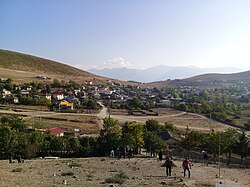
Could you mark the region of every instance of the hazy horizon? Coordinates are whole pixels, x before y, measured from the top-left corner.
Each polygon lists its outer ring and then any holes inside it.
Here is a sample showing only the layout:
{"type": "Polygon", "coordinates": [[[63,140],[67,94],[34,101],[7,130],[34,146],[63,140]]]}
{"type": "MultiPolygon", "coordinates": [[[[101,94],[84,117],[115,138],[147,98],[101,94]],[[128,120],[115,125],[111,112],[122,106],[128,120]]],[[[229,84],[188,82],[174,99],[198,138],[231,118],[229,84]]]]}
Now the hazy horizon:
{"type": "Polygon", "coordinates": [[[200,1],[196,0],[184,1],[168,1],[164,0],[156,1],[151,0],[125,1],[117,1],[113,0],[101,1],[94,0],[70,1],[65,0],[57,1],[37,1],[25,0],[21,1],[15,0],[10,1],[2,0],[0,4],[0,19],[1,23],[0,38],[0,48],[25,53],[61,62],[86,70],[93,68],[97,69],[126,67],[130,68],[145,69],[159,65],[172,66],[195,66],[201,68],[233,68],[243,71],[250,70],[250,0],[222,0],[200,1]]]}

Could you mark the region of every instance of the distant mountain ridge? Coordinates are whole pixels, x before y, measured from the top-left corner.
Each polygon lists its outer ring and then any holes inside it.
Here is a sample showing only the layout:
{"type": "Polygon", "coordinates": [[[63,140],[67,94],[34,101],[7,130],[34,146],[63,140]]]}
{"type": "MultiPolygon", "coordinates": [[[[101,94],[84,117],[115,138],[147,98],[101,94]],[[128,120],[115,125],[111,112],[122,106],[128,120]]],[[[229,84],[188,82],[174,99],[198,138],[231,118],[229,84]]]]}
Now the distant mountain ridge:
{"type": "Polygon", "coordinates": [[[161,65],[157,66],[154,66],[154,67],[143,70],[137,69],[130,69],[125,67],[121,68],[111,69],[106,68],[101,70],[92,69],[88,70],[88,71],[97,75],[108,77],[121,80],[128,81],[150,82],[159,81],[170,79],[182,79],[191,77],[199,75],[206,73],[223,73],[234,72],[232,73],[239,71],[238,69],[230,68],[200,68],[193,66],[168,66],[161,65]]]}

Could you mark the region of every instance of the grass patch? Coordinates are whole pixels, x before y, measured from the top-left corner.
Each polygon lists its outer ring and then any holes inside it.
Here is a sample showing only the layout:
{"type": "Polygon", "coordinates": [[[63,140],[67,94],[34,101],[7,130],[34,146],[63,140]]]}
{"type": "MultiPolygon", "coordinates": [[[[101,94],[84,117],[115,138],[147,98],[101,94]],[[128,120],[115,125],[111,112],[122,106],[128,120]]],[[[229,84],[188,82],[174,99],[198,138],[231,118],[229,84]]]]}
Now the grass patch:
{"type": "Polygon", "coordinates": [[[23,170],[23,168],[16,168],[11,171],[13,172],[22,172],[23,170]]]}
{"type": "Polygon", "coordinates": [[[75,174],[72,172],[65,172],[61,173],[61,176],[73,176],[75,174]]]}
{"type": "Polygon", "coordinates": [[[113,176],[106,179],[105,178],[105,183],[112,183],[123,184],[127,178],[128,180],[129,178],[123,171],[120,171],[119,173],[113,176]]]}

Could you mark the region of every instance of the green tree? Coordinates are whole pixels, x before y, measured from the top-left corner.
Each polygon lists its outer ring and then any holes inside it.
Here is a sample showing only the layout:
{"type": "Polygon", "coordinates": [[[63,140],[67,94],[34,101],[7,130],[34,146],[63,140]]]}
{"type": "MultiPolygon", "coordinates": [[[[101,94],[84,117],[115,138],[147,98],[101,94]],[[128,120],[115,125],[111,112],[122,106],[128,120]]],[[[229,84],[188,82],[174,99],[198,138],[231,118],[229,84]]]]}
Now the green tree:
{"type": "Polygon", "coordinates": [[[235,144],[235,151],[241,158],[241,164],[243,164],[243,162],[244,158],[248,156],[249,154],[249,140],[246,135],[244,131],[239,137],[236,143],[235,144]]]}
{"type": "Polygon", "coordinates": [[[61,86],[61,84],[58,79],[54,79],[52,85],[51,83],[51,87],[56,88],[62,87],[61,86]]]}
{"type": "Polygon", "coordinates": [[[237,130],[230,128],[229,127],[226,131],[221,133],[221,137],[220,137],[222,141],[221,142],[221,146],[222,150],[221,152],[226,154],[227,156],[227,164],[229,165],[231,162],[231,156],[234,149],[234,147],[239,137],[239,132],[238,134],[237,130]]]}
{"type": "Polygon", "coordinates": [[[125,143],[125,144],[131,148],[133,148],[135,154],[138,154],[140,152],[140,148],[144,145],[143,136],[143,126],[140,124],[136,122],[126,122],[125,126],[123,128],[123,135],[125,143]]]}
{"type": "Polygon", "coordinates": [[[89,99],[87,102],[86,108],[87,107],[89,109],[98,109],[100,107],[98,103],[94,100],[93,99],[89,99]]]}
{"type": "Polygon", "coordinates": [[[52,152],[56,151],[62,155],[62,152],[66,150],[67,141],[65,137],[60,137],[54,136],[50,139],[49,143],[49,147],[52,152]]]}
{"type": "Polygon", "coordinates": [[[18,141],[17,137],[16,132],[12,130],[10,126],[2,125],[0,127],[0,153],[2,157],[7,158],[8,156],[13,155],[16,150],[16,146],[18,145],[18,141]]]}
{"type": "MultiPolygon", "coordinates": [[[[97,154],[97,150],[100,150],[100,144],[97,138],[93,137],[79,137],[80,146],[79,155],[80,156],[84,156],[84,157],[88,156],[92,156],[97,154]],[[99,148],[98,146],[99,144],[99,148]]],[[[98,155],[102,155],[101,153],[98,155]]]]}
{"type": "Polygon", "coordinates": [[[191,132],[187,132],[181,140],[180,145],[181,148],[187,151],[188,155],[189,156],[190,156],[190,152],[194,150],[199,147],[200,143],[202,139],[202,134],[200,132],[194,131],[189,131],[191,132]]]}
{"type": "Polygon", "coordinates": [[[103,128],[100,132],[99,140],[100,146],[100,153],[103,154],[107,154],[111,151],[109,150],[115,149],[119,147],[121,142],[122,131],[119,123],[118,120],[109,117],[103,119],[103,128]]]}
{"type": "Polygon", "coordinates": [[[18,131],[26,131],[27,129],[27,124],[25,124],[25,123],[22,118],[21,118],[17,116],[13,116],[9,117],[3,116],[0,120],[1,125],[6,125],[10,127],[12,129],[18,131]]]}
{"type": "Polygon", "coordinates": [[[149,131],[157,133],[161,131],[162,129],[162,127],[157,120],[152,119],[148,119],[145,124],[146,131],[149,131]]]}
{"type": "Polygon", "coordinates": [[[165,148],[165,143],[158,135],[151,131],[149,131],[144,133],[144,147],[147,151],[151,153],[151,157],[152,155],[152,154],[160,151],[165,148]]]}
{"type": "Polygon", "coordinates": [[[180,135],[180,132],[176,126],[173,126],[175,125],[171,122],[165,122],[165,126],[164,124],[163,129],[163,130],[167,131],[166,130],[177,134],[180,135]]]}
{"type": "Polygon", "coordinates": [[[75,153],[78,154],[81,147],[80,141],[79,141],[78,137],[71,136],[69,137],[68,137],[66,142],[67,142],[66,146],[66,150],[69,152],[73,152],[75,155],[75,153]]]}

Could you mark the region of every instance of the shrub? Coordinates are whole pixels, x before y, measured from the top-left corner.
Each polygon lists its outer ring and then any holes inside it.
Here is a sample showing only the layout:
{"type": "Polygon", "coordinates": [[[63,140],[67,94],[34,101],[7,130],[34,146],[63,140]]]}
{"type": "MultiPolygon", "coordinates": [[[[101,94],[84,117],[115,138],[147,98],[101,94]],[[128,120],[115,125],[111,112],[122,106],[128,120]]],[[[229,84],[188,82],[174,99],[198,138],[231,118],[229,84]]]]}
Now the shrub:
{"type": "Polygon", "coordinates": [[[72,172],[64,172],[60,175],[65,176],[73,176],[75,174],[72,172]]]}
{"type": "Polygon", "coordinates": [[[122,184],[126,181],[125,180],[129,178],[123,171],[120,171],[119,173],[111,177],[106,179],[105,182],[106,183],[113,183],[122,184]]]}
{"type": "Polygon", "coordinates": [[[16,168],[11,171],[13,172],[22,172],[23,170],[23,168],[16,168]]]}

